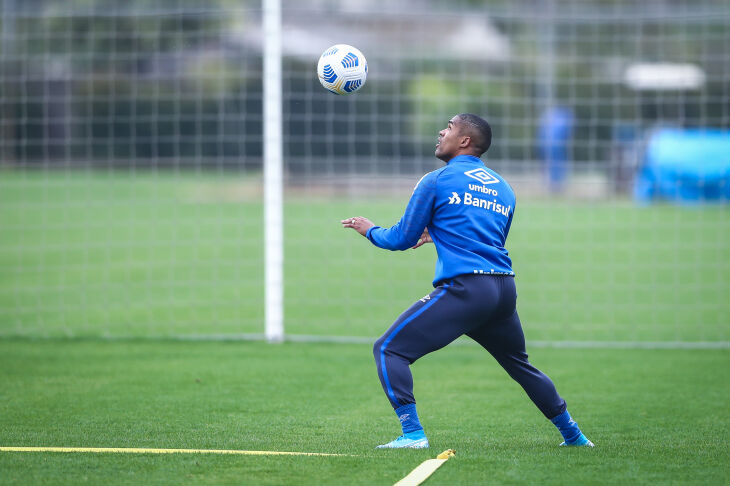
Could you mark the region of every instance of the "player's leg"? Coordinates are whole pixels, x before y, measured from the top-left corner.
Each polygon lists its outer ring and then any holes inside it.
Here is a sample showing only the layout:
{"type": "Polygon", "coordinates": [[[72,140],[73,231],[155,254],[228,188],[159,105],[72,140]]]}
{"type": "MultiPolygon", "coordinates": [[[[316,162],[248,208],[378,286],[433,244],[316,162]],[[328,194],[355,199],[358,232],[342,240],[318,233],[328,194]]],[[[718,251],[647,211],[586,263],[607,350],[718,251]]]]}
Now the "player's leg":
{"type": "Polygon", "coordinates": [[[418,418],[413,391],[413,383],[410,365],[421,357],[445,346],[466,332],[478,323],[483,312],[488,311],[485,296],[466,287],[456,278],[450,283],[439,286],[431,293],[418,301],[402,314],[388,330],[376,342],[373,349],[374,356],[382,386],[401,423],[404,436],[384,446],[388,447],[411,447],[405,444],[411,437],[423,439],[421,443],[427,446],[423,429],[418,418]]]}
{"type": "Polygon", "coordinates": [[[410,365],[422,356],[447,344],[460,335],[442,336],[437,329],[439,312],[448,298],[448,284],[436,288],[432,292],[412,305],[409,309],[402,313],[389,329],[374,343],[373,352],[381,384],[401,424],[403,435],[388,443],[378,446],[378,448],[425,448],[429,446],[425,433],[418,417],[413,391],[413,382],[410,365]]]}
{"type": "Polygon", "coordinates": [[[501,282],[500,305],[495,319],[466,334],[483,346],[524,390],[532,401],[545,416],[554,423],[564,437],[566,445],[593,445],[582,433],[567,411],[565,402],[558,393],[551,379],[530,363],[526,352],[524,335],[519,317],[515,308],[516,295],[513,278],[503,278],[501,282]]]}
{"type": "Polygon", "coordinates": [[[373,352],[382,386],[392,406],[396,408],[414,402],[412,377],[409,366],[422,356],[443,347],[461,335],[460,330],[444,328],[442,325],[445,314],[451,306],[449,302],[448,284],[437,288],[428,295],[414,303],[411,307],[401,314],[393,324],[374,344],[373,352]]]}
{"type": "Polygon", "coordinates": [[[550,418],[560,414],[565,410],[565,402],[558,393],[551,379],[531,364],[526,353],[524,336],[516,310],[511,316],[489,323],[467,334],[487,350],[507,372],[525,391],[531,400],[546,417],[550,418]]]}

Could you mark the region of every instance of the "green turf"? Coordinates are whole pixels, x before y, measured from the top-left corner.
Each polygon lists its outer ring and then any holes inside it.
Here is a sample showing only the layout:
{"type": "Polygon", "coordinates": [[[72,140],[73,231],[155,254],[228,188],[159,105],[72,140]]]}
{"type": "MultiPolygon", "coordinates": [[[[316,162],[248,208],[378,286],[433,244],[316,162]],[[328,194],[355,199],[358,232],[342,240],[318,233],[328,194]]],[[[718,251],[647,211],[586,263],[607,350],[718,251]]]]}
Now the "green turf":
{"type": "MultiPolygon", "coordinates": [[[[261,333],[263,317],[263,211],[259,178],[234,173],[219,175],[163,172],[19,171],[0,171],[0,336],[128,336],[261,333]]],[[[724,205],[686,208],[667,206],[637,207],[624,200],[597,203],[519,199],[508,246],[517,274],[520,311],[529,340],[630,341],[730,341],[730,243],[730,212],[724,205]]],[[[408,197],[357,199],[319,197],[316,191],[289,190],[285,207],[285,308],[287,332],[299,334],[376,336],[417,298],[429,292],[435,258],[433,247],[394,253],[375,248],[353,232],[341,229],[339,220],[350,215],[363,214],[384,225],[397,221],[408,197]]]]}
{"type": "Polygon", "coordinates": [[[201,448],[324,452],[349,454],[353,457],[269,457],[182,455],[169,456],[108,454],[0,453],[0,484],[393,484],[425,459],[451,447],[458,455],[433,475],[428,484],[722,484],[729,482],[727,405],[730,391],[725,383],[730,356],[725,350],[533,350],[532,361],[551,375],[575,416],[597,446],[594,450],[558,449],[559,435],[485,351],[475,346],[453,346],[422,359],[413,366],[420,415],[433,445],[429,451],[376,451],[372,447],[397,435],[398,424],[379,386],[368,345],[230,343],[155,341],[122,342],[7,339],[0,341],[0,367],[3,371],[3,386],[0,390],[0,445],[102,447],[201,448]]]}
{"type": "MultiPolygon", "coordinates": [[[[456,448],[459,456],[438,471],[428,484],[728,484],[728,350],[531,349],[533,362],[550,374],[597,448],[591,451],[557,449],[558,435],[488,355],[475,346],[454,345],[414,365],[419,410],[433,445],[430,451],[374,451],[373,445],[395,438],[399,430],[377,380],[369,345],[182,342],[164,337],[263,332],[263,240],[260,178],[242,175],[158,172],[0,171],[0,445],[275,450],[345,453],[353,457],[156,456],[0,453],[0,484],[392,484],[421,462],[447,448],[456,448]]],[[[528,341],[726,341],[730,340],[730,211],[725,207],[637,207],[626,201],[592,202],[520,199],[508,244],[518,276],[519,307],[528,341]]],[[[288,191],[285,203],[285,309],[287,333],[339,336],[378,336],[404,308],[429,291],[435,257],[433,247],[395,253],[379,250],[337,223],[346,216],[365,215],[384,225],[397,221],[407,197],[359,199],[335,198],[297,188],[288,191]]]]}

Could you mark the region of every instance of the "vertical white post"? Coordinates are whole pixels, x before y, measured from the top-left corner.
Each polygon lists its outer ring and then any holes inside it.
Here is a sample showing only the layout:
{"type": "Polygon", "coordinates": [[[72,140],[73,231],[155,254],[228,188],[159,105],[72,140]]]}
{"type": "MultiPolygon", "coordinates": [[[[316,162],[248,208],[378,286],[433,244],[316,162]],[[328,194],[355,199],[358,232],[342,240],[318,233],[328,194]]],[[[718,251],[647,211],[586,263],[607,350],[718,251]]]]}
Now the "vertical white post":
{"type": "Polygon", "coordinates": [[[263,60],[263,100],[264,138],[263,142],[264,156],[264,209],[265,245],[265,329],[266,339],[270,342],[281,342],[284,336],[283,317],[283,173],[282,111],[281,14],[280,0],[263,0],[264,43],[263,60]]]}

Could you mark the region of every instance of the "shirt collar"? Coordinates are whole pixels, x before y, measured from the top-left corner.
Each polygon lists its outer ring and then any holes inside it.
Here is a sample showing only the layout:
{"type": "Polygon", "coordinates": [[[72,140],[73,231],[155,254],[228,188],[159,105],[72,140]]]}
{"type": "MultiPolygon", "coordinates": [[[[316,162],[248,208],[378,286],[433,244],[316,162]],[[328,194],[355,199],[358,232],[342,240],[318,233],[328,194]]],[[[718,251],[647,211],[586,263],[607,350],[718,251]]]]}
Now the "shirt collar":
{"type": "Polygon", "coordinates": [[[475,156],[469,155],[459,155],[447,161],[447,164],[450,164],[459,162],[466,163],[477,163],[481,164],[482,163],[481,159],[475,156]]]}

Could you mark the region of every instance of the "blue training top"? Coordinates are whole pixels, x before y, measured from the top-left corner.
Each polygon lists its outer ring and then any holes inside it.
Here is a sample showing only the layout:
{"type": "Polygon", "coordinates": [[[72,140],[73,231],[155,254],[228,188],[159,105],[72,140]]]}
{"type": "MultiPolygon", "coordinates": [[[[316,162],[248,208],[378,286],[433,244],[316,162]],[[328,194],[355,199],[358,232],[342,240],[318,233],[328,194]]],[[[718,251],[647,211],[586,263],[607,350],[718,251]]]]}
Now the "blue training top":
{"type": "Polygon", "coordinates": [[[443,280],[465,274],[489,274],[514,275],[508,253],[504,246],[510,228],[515,207],[515,198],[513,190],[501,176],[485,166],[478,157],[466,155],[459,155],[450,160],[446,166],[425,175],[416,186],[404,214],[398,223],[388,229],[376,226],[369,229],[366,236],[377,247],[392,250],[406,250],[416,245],[426,226],[436,247],[438,258],[435,269],[434,287],[443,280]]]}

